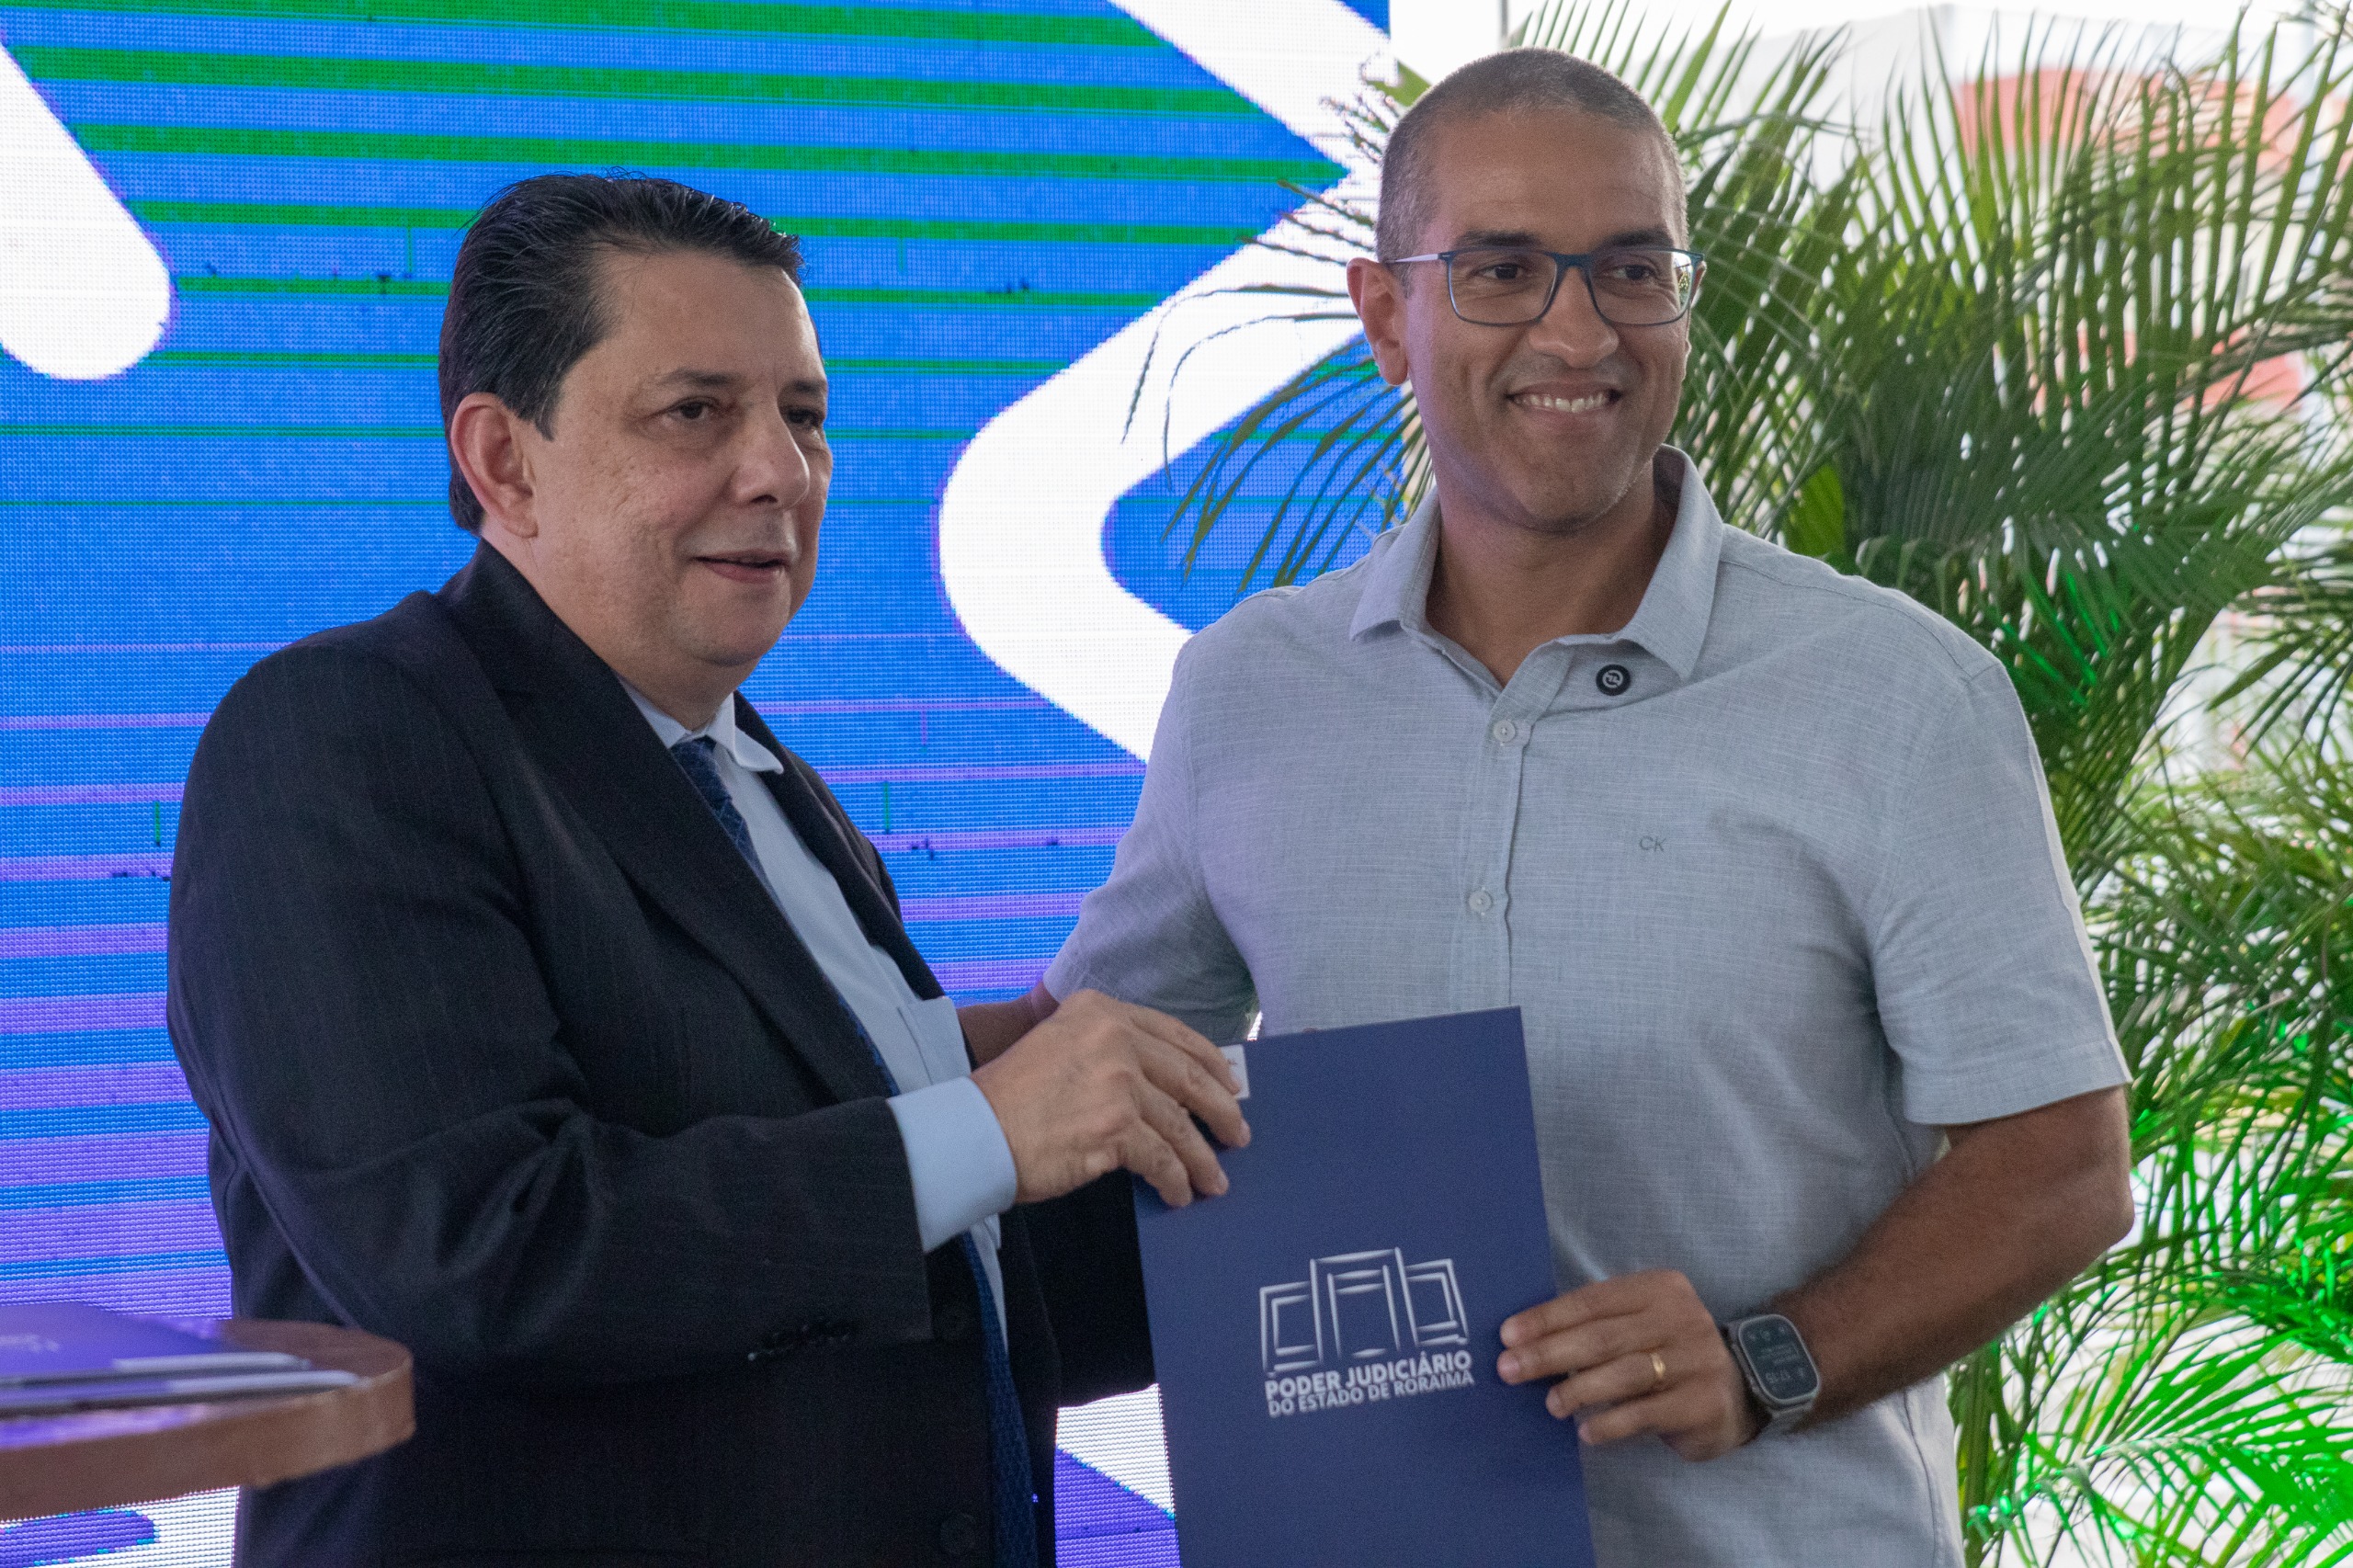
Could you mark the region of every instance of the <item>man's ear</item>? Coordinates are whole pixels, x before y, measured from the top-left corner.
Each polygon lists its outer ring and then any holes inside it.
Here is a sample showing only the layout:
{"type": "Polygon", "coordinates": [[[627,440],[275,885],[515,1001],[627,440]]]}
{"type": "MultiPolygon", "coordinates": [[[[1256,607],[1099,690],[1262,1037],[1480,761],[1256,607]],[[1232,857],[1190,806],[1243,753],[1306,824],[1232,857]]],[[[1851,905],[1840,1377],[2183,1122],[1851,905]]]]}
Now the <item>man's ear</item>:
{"type": "Polygon", "coordinates": [[[1399,274],[1376,260],[1358,256],[1348,263],[1347,286],[1383,381],[1393,387],[1406,382],[1411,370],[1404,342],[1404,303],[1399,274]]]}
{"type": "Polygon", "coordinates": [[[486,522],[495,522],[503,530],[521,538],[534,538],[538,530],[529,454],[526,449],[525,422],[493,393],[478,392],[466,396],[451,413],[448,433],[451,460],[483,507],[486,522]]]}

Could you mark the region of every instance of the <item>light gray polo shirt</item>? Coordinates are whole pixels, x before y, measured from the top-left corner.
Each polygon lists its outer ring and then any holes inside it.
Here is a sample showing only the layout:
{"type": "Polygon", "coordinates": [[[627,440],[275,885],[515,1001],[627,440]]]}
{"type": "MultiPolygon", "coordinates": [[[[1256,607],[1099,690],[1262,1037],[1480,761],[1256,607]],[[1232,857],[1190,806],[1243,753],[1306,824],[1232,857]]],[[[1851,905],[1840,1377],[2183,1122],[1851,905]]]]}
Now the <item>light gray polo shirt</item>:
{"type": "MultiPolygon", "coordinates": [[[[1753,1308],[1835,1263],[1941,1148],[1940,1127],[1992,1119],[2126,1082],[2024,715],[2002,667],[1963,634],[1915,603],[1725,526],[1688,460],[1665,451],[1685,476],[1672,537],[1636,615],[1617,636],[1568,636],[1535,650],[1505,687],[1424,618],[1438,530],[1433,504],[1346,570],[1248,598],[1187,645],[1162,717],[1134,826],[1046,979],[1057,996],[1087,987],[1171,1012],[1214,1039],[1233,1039],[1258,1007],[1269,1033],[1517,1005],[1523,1009],[1556,1274],[1563,1289],[1651,1267],[1681,1268],[1720,1319],[1753,1308]]],[[[1939,1378],[1820,1428],[1693,1465],[1649,1437],[1586,1454],[1596,1541],[1603,1568],[1876,1568],[1961,1562],[1951,1426],[1939,1378]]]]}

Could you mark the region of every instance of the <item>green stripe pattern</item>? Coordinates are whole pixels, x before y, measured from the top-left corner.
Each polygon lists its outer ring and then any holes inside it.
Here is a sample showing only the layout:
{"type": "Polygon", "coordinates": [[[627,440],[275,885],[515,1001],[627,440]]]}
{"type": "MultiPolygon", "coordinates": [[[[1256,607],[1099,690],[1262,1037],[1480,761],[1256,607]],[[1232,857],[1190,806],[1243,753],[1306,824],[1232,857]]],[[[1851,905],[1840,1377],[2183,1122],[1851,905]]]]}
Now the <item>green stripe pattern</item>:
{"type": "Polygon", "coordinates": [[[1147,49],[1165,47],[1148,28],[1124,17],[1092,17],[989,11],[929,10],[911,7],[766,4],[752,0],[504,0],[489,17],[481,0],[75,0],[73,9],[90,13],[158,15],[270,20],[294,18],[374,24],[407,23],[594,30],[731,33],[753,36],[824,36],[1009,45],[1147,49]]]}
{"type": "MultiPolygon", "coordinates": [[[[812,216],[773,218],[779,231],[811,238],[1039,244],[1191,244],[1230,249],[1255,237],[1253,231],[1230,227],[1163,224],[1108,224],[812,216]]],[[[467,228],[475,214],[471,209],[278,203],[210,202],[133,199],[129,205],[135,215],[149,224],[242,225],[273,227],[325,227],[452,231],[467,228]]]]}
{"type": "MultiPolygon", "coordinates": [[[[1163,296],[1144,291],[1074,291],[900,288],[811,288],[804,292],[815,303],[916,306],[929,308],[1017,308],[1070,311],[1141,312],[1157,304],[1163,296]]],[[[199,275],[176,277],[175,286],[184,294],[320,295],[326,296],[379,295],[389,297],[441,298],[449,292],[447,280],[391,278],[328,278],[199,275]]]]}
{"type": "Polygon", "coordinates": [[[175,85],[486,97],[769,104],[784,106],[1084,112],[1108,115],[1247,118],[1255,112],[1246,101],[1220,90],[1085,85],[1059,83],[681,71],[334,57],[143,51],[25,45],[13,51],[28,74],[45,81],[138,83],[175,85]]]}
{"type": "Polygon", "coordinates": [[[1337,176],[1338,166],[1323,161],[1035,153],[815,144],[668,142],[608,139],[437,135],[225,127],[76,123],[72,130],[85,150],[97,154],[133,153],[527,165],[591,168],[713,168],[902,176],[1121,179],[1177,183],[1310,183],[1337,176]]]}

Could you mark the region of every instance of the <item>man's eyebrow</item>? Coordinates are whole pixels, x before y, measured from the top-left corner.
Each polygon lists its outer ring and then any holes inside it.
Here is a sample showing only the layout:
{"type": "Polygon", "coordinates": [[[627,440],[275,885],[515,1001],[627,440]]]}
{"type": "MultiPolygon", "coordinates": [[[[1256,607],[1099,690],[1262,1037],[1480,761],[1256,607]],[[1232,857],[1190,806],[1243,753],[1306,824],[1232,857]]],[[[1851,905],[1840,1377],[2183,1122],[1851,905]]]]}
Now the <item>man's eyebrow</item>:
{"type": "Polygon", "coordinates": [[[670,371],[656,379],[653,384],[659,388],[679,387],[708,391],[725,390],[741,384],[742,378],[730,372],[686,368],[670,371]]]}
{"type": "MultiPolygon", "coordinates": [[[[679,389],[698,391],[731,391],[745,384],[745,378],[733,372],[685,368],[669,371],[655,379],[652,385],[660,390],[679,389]]],[[[784,390],[792,394],[803,396],[824,396],[829,384],[823,377],[795,379],[785,383],[784,390]]]]}
{"type": "Polygon", "coordinates": [[[1622,232],[1608,237],[1600,248],[1604,249],[1631,246],[1673,247],[1677,244],[1673,234],[1664,228],[1651,226],[1622,232]]]}
{"type": "MultiPolygon", "coordinates": [[[[1504,246],[1543,248],[1540,239],[1531,232],[1521,230],[1474,230],[1464,233],[1455,241],[1453,248],[1504,246]]],[[[1671,233],[1663,228],[1652,226],[1619,232],[1608,236],[1595,247],[1597,251],[1631,246],[1673,246],[1676,243],[1671,233]]]]}

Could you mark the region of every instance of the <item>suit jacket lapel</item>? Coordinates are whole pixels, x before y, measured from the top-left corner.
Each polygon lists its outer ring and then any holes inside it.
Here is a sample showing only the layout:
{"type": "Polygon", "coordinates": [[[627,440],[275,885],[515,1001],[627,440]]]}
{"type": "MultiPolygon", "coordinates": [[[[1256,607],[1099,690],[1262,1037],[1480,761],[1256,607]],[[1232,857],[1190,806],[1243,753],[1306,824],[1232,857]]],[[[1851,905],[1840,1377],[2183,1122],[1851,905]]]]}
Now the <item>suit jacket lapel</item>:
{"type": "Polygon", "coordinates": [[[524,741],[630,879],[677,925],[726,968],[835,1096],[845,1100],[885,1094],[889,1089],[838,994],[611,672],[546,606],[511,564],[486,545],[441,595],[511,712],[524,741]]]}
{"type": "Polygon", "coordinates": [[[784,771],[760,776],[795,832],[834,878],[869,941],[890,955],[918,998],[942,995],[941,986],[908,937],[897,907],[858,853],[848,835],[856,831],[804,763],[776,739],[749,702],[739,695],[735,698],[737,724],[786,763],[784,771]]]}

